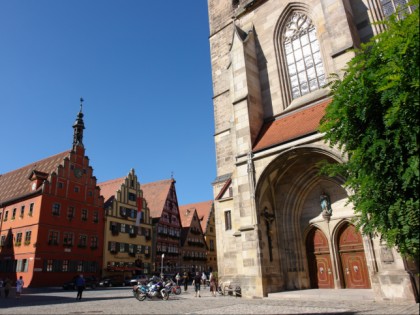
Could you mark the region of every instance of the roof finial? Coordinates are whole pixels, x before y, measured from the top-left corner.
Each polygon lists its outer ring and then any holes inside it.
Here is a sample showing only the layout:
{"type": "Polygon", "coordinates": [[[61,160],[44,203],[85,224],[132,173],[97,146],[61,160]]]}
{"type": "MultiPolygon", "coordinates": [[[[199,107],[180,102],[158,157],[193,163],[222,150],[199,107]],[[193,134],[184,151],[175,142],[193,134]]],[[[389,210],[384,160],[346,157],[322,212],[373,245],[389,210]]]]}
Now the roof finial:
{"type": "Polygon", "coordinates": [[[84,100],[81,96],[80,101],[80,112],[82,112],[82,108],[84,100]]]}
{"type": "Polygon", "coordinates": [[[173,179],[173,171],[171,171],[171,179],[173,179]]]}

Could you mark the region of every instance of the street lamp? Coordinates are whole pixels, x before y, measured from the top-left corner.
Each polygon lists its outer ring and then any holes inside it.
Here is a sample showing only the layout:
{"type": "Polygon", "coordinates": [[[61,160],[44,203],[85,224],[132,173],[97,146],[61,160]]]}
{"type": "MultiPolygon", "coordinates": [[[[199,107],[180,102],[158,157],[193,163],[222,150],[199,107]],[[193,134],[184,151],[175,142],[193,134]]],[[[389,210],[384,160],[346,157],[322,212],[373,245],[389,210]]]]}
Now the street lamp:
{"type": "Polygon", "coordinates": [[[162,254],[161,259],[161,278],[163,278],[163,264],[164,254],[162,254]]]}

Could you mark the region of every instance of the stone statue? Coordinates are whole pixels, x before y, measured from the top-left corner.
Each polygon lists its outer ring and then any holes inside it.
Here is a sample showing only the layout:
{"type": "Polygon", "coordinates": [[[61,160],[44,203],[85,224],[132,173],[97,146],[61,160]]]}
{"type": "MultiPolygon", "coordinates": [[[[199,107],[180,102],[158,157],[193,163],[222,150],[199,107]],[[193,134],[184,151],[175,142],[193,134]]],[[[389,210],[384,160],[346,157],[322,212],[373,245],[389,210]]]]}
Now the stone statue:
{"type": "Polygon", "coordinates": [[[324,192],[321,193],[320,198],[321,212],[323,216],[330,216],[332,215],[332,211],[330,199],[328,195],[324,192]]]}

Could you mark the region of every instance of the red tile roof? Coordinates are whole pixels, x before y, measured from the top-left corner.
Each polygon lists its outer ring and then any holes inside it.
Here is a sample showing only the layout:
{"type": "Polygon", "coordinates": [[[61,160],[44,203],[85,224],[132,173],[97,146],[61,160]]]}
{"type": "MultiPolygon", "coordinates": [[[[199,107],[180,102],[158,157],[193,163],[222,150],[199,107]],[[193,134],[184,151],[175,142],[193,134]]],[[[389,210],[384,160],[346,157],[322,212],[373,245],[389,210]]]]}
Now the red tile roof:
{"type": "Polygon", "coordinates": [[[181,225],[183,228],[187,228],[191,226],[192,218],[193,218],[196,211],[196,209],[195,208],[191,208],[183,209],[182,212],[180,207],[180,217],[181,225]]]}
{"type": "Polygon", "coordinates": [[[161,217],[163,209],[169,193],[171,186],[174,182],[174,179],[169,179],[140,185],[143,192],[143,197],[146,199],[148,207],[150,211],[150,216],[153,218],[157,218],[161,217]]]}
{"type": "Polygon", "coordinates": [[[274,146],[309,134],[316,132],[318,128],[320,120],[324,115],[326,106],[331,102],[330,98],[310,107],[306,107],[302,109],[286,114],[273,121],[265,123],[262,128],[259,136],[253,147],[254,152],[274,146]]]}
{"type": "Polygon", "coordinates": [[[127,177],[121,177],[123,178],[119,178],[103,182],[98,184],[101,190],[100,191],[101,195],[104,196],[104,201],[106,202],[112,197],[116,195],[117,190],[119,190],[124,182],[126,178],[127,177]]]}
{"type": "Polygon", "coordinates": [[[70,157],[70,151],[66,151],[55,155],[33,163],[13,171],[0,175],[0,203],[26,195],[33,192],[31,185],[30,175],[35,171],[39,173],[44,173],[49,175],[53,172],[57,172],[58,165],[64,165],[63,161],[65,157],[70,157]]]}
{"type": "MultiPolygon", "coordinates": [[[[179,206],[179,208],[181,220],[181,222],[185,216],[186,218],[186,213],[189,208],[191,214],[193,214],[194,210],[198,211],[197,212],[198,217],[200,220],[200,222],[203,233],[207,232],[206,231],[208,219],[209,218],[213,203],[213,200],[211,200],[207,201],[179,206]]],[[[184,223],[182,223],[182,226],[184,226],[184,223]]],[[[187,220],[186,223],[187,225],[187,220]]],[[[191,223],[190,221],[189,224],[191,223]]]]}

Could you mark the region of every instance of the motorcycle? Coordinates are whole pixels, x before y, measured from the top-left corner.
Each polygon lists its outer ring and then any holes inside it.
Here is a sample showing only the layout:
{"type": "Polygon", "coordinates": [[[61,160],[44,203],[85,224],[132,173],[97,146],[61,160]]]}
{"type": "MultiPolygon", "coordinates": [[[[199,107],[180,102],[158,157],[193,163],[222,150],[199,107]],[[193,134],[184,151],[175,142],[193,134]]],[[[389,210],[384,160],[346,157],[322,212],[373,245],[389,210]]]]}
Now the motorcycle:
{"type": "Polygon", "coordinates": [[[177,295],[181,294],[181,287],[175,283],[172,279],[169,279],[165,284],[166,291],[173,294],[177,295]]]}
{"type": "Polygon", "coordinates": [[[154,298],[154,297],[163,299],[164,300],[168,300],[169,298],[169,293],[166,289],[161,279],[155,278],[150,278],[150,282],[146,285],[135,285],[133,288],[133,294],[136,299],[140,301],[142,301],[146,299],[147,296],[150,299],[154,298]]]}

